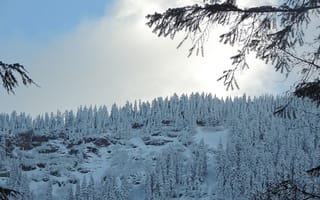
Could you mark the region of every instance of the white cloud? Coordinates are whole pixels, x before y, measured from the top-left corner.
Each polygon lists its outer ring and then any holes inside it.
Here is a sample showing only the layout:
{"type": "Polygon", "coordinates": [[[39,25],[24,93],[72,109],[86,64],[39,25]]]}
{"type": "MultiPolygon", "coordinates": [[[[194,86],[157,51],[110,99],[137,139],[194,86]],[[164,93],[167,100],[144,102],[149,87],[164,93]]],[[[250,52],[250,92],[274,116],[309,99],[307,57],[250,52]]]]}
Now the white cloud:
{"type": "Polygon", "coordinates": [[[206,45],[205,58],[193,56],[187,59],[188,45],[176,51],[179,40],[171,40],[167,38],[158,38],[146,25],[145,15],[171,7],[184,5],[189,2],[180,0],[175,1],[169,0],[118,0],[113,7],[104,17],[94,21],[86,21],[69,34],[59,38],[54,41],[30,60],[26,61],[35,80],[40,84],[41,88],[19,89],[17,96],[4,97],[4,101],[12,103],[3,109],[7,109],[37,113],[47,111],[54,111],[58,109],[70,109],[85,104],[105,104],[109,106],[115,102],[122,104],[127,100],[142,99],[150,99],[160,96],[169,96],[174,93],[211,92],[220,95],[239,94],[245,91],[250,94],[259,94],[263,92],[270,92],[263,77],[269,74],[268,70],[257,68],[253,66],[249,76],[242,76],[248,79],[241,78],[240,85],[244,89],[231,93],[226,93],[221,82],[216,82],[223,69],[227,68],[230,64],[229,58],[234,50],[217,42],[217,38],[214,31],[211,34],[211,38],[206,45]]]}

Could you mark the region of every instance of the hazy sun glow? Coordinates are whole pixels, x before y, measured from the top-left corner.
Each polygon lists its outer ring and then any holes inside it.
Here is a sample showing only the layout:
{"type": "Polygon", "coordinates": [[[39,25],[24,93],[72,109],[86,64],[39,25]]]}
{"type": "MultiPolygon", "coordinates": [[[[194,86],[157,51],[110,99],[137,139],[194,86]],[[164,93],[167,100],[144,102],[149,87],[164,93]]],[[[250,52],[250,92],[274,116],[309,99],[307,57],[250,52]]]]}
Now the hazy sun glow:
{"type": "Polygon", "coordinates": [[[6,95],[1,96],[3,102],[0,106],[2,111],[7,112],[14,110],[35,114],[50,111],[69,109],[74,109],[81,105],[112,105],[113,103],[124,104],[127,100],[132,101],[137,99],[148,100],[161,96],[170,96],[174,93],[181,94],[189,94],[193,92],[210,92],[219,96],[240,95],[244,92],[253,95],[279,91],[279,88],[272,88],[274,77],[270,79],[270,72],[260,67],[261,63],[254,62],[251,71],[239,76],[239,83],[242,90],[226,92],[222,82],[216,82],[223,70],[231,67],[230,57],[237,49],[218,43],[219,27],[214,27],[211,33],[209,41],[205,44],[205,57],[195,56],[187,57],[190,45],[186,44],[178,50],[176,48],[183,33],[174,40],[167,38],[159,38],[145,25],[146,21],[145,16],[156,11],[163,11],[170,7],[186,5],[195,1],[149,0],[119,0],[114,2],[112,6],[108,6],[105,16],[91,20],[84,21],[70,31],[45,43],[38,43],[24,39],[13,40],[7,44],[9,48],[0,52],[9,63],[13,58],[26,65],[32,76],[41,87],[18,88],[16,96],[6,95]]]}

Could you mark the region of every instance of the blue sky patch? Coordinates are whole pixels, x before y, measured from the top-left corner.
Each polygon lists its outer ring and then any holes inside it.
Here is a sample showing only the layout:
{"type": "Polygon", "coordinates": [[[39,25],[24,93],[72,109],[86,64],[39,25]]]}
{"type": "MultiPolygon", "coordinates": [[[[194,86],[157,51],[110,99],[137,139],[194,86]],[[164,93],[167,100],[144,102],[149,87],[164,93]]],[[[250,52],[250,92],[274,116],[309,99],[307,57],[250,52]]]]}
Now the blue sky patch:
{"type": "Polygon", "coordinates": [[[107,7],[111,4],[111,0],[93,0],[95,1],[87,0],[29,0],[25,1],[17,0],[0,0],[0,39],[8,39],[16,36],[36,40],[49,39],[55,36],[71,30],[84,20],[91,20],[89,19],[100,17],[104,15],[107,7]]]}

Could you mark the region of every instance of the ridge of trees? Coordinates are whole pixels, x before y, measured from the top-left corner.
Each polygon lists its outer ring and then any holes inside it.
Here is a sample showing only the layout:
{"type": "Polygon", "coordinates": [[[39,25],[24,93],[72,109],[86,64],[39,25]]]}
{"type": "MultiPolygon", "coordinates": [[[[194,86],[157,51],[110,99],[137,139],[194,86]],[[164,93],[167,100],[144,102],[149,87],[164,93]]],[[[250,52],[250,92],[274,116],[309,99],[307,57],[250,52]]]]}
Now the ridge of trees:
{"type": "MultiPolygon", "coordinates": [[[[228,128],[229,137],[227,146],[223,147],[222,143],[215,151],[216,159],[215,163],[217,187],[216,195],[221,195],[221,199],[248,199],[255,197],[259,199],[268,199],[270,192],[278,192],[278,196],[287,196],[295,192],[296,199],[300,199],[319,196],[320,192],[317,186],[320,180],[318,163],[320,152],[319,128],[318,126],[319,116],[310,113],[320,109],[309,100],[294,98],[289,106],[293,108],[285,111],[281,117],[271,115],[274,108],[288,101],[288,97],[272,96],[250,97],[244,96],[240,97],[220,99],[209,94],[193,94],[180,96],[174,95],[169,98],[157,98],[150,102],[144,102],[128,103],[121,107],[115,105],[108,111],[105,106],[100,108],[90,107],[80,107],[76,110],[43,115],[33,118],[23,113],[0,114],[0,133],[15,137],[24,131],[33,129],[36,136],[42,135],[47,136],[58,135],[63,132],[66,136],[66,143],[71,142],[82,141],[86,138],[104,136],[128,139],[138,137],[145,138],[159,132],[163,134],[174,132],[177,136],[182,145],[174,145],[172,150],[164,151],[157,158],[154,164],[155,168],[146,174],[145,191],[148,199],[166,199],[184,194],[196,197],[205,193],[200,191],[204,183],[208,183],[206,172],[207,168],[205,155],[208,151],[202,142],[193,148],[192,140],[193,128],[200,126],[222,127],[228,128]],[[193,155],[186,161],[182,155],[183,148],[189,150],[193,155]],[[140,126],[133,126],[136,122],[140,126]]],[[[110,184],[101,184],[100,192],[106,191],[102,196],[108,196],[117,199],[118,192],[108,192],[119,177],[106,177],[110,184]]],[[[80,189],[70,190],[70,194],[80,195],[84,184],[76,183],[80,189]]],[[[21,191],[25,184],[18,187],[11,187],[21,191]]],[[[12,176],[12,178],[23,178],[20,174],[12,176]]],[[[52,187],[48,185],[48,197],[52,187]]],[[[18,164],[10,169],[17,169],[18,164]]],[[[28,163],[27,157],[23,162],[28,163]]],[[[17,183],[13,179],[10,183],[17,183]]],[[[12,159],[8,155],[6,159],[12,159]]],[[[23,183],[29,181],[19,181],[23,183]]],[[[8,163],[4,161],[0,163],[8,163]]]]}

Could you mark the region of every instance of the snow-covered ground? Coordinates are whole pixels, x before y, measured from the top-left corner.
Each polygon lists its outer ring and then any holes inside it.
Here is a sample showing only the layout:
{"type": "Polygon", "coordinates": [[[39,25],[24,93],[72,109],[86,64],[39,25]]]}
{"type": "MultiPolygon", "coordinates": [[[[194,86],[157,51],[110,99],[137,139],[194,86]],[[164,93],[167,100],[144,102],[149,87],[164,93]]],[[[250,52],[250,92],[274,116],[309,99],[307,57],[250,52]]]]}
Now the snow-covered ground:
{"type": "Polygon", "coordinates": [[[196,129],[196,133],[194,137],[195,142],[199,142],[202,140],[208,146],[209,150],[207,156],[208,154],[208,165],[207,174],[204,186],[204,190],[206,190],[208,194],[206,198],[210,199],[214,198],[217,190],[216,187],[217,183],[216,182],[216,162],[214,150],[218,150],[217,149],[220,144],[225,148],[227,143],[229,132],[230,131],[222,126],[218,126],[216,127],[197,127],[196,129]]]}
{"type": "MultiPolygon", "coordinates": [[[[15,149],[14,153],[21,156],[24,165],[33,167],[34,169],[22,172],[30,179],[29,188],[37,198],[42,198],[43,193],[46,189],[49,180],[53,183],[53,196],[57,198],[66,192],[67,187],[71,185],[75,191],[76,188],[75,181],[82,181],[84,176],[88,181],[92,175],[98,185],[102,178],[108,174],[130,177],[128,181],[132,186],[129,197],[130,200],[139,200],[143,197],[139,195],[144,189],[146,180],[146,176],[155,166],[157,160],[165,148],[166,149],[170,148],[179,149],[187,158],[192,158],[192,151],[189,147],[190,143],[196,144],[203,140],[209,149],[207,153],[208,159],[208,173],[204,190],[209,194],[214,193],[215,159],[215,151],[219,144],[226,145],[229,130],[219,125],[219,127],[197,127],[193,130],[176,132],[164,131],[159,135],[144,137],[137,135],[128,139],[117,139],[113,138],[109,135],[97,135],[92,137],[97,139],[102,138],[108,138],[112,141],[109,145],[97,147],[93,142],[83,142],[79,143],[75,141],[72,142],[61,139],[53,139],[43,143],[42,145],[29,150],[23,150],[15,149]],[[44,150],[56,147],[56,151],[45,153],[40,153],[44,150]]],[[[2,183],[5,184],[5,179],[2,179],[2,183]]]]}
{"type": "Polygon", "coordinates": [[[222,126],[218,126],[216,127],[197,127],[196,130],[196,135],[194,136],[195,140],[195,141],[200,142],[203,138],[204,143],[210,148],[215,149],[217,148],[219,144],[222,144],[224,148],[226,146],[229,132],[230,131],[222,126]]]}

